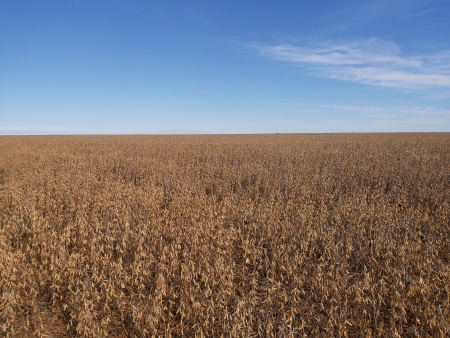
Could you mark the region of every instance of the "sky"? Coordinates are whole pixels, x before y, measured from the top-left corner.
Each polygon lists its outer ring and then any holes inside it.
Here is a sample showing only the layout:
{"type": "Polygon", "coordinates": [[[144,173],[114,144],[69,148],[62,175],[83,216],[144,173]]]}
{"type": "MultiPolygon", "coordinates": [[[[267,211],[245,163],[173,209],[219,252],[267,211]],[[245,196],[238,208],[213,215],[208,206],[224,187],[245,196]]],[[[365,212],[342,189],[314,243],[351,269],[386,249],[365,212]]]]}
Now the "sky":
{"type": "Polygon", "coordinates": [[[0,135],[31,134],[169,134],[268,133],[365,132],[450,132],[450,0],[269,1],[265,0],[192,1],[89,0],[41,1],[1,0],[0,5],[0,135]]]}

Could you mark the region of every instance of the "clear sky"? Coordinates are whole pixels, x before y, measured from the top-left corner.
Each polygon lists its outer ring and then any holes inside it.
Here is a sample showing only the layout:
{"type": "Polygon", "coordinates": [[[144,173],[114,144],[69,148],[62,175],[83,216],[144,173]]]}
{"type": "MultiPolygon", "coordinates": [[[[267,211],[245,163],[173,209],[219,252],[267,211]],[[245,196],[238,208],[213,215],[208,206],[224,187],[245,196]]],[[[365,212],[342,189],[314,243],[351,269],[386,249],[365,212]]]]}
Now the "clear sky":
{"type": "Polygon", "coordinates": [[[265,0],[190,1],[88,0],[41,1],[3,0],[0,4],[0,134],[39,134],[228,133],[450,131],[450,0],[271,1],[265,0]]]}

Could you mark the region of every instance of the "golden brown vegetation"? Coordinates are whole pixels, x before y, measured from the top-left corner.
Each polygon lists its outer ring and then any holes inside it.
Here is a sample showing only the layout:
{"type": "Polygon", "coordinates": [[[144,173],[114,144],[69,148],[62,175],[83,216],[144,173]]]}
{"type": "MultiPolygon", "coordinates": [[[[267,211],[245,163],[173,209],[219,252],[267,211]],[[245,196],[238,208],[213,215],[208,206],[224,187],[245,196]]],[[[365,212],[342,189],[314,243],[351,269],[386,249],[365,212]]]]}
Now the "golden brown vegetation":
{"type": "Polygon", "coordinates": [[[450,249],[450,134],[436,134],[193,136],[132,136],[0,137],[0,336],[92,337],[199,336],[236,337],[371,336],[443,337],[450,334],[450,249]]]}

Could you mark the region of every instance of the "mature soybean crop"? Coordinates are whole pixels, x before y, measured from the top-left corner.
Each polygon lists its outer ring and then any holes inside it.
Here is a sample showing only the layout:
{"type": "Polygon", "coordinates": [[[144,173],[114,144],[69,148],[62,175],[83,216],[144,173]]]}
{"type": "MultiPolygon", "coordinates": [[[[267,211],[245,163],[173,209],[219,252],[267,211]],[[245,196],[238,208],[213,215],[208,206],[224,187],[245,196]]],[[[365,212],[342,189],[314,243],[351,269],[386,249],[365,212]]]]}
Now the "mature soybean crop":
{"type": "Polygon", "coordinates": [[[376,336],[441,337],[450,335],[450,133],[434,134],[245,135],[223,136],[82,136],[0,137],[0,336],[91,337],[201,336],[246,337],[376,336]]]}

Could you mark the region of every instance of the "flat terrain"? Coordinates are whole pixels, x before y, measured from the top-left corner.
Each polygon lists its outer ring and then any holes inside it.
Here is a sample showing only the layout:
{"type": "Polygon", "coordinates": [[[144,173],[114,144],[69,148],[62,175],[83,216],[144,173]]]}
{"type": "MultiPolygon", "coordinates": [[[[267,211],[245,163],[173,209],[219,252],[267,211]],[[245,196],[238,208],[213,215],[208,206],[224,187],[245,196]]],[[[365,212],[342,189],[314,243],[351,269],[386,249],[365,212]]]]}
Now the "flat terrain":
{"type": "Polygon", "coordinates": [[[190,136],[0,136],[0,336],[94,337],[195,336],[253,337],[372,336],[443,337],[450,335],[450,133],[430,134],[353,134],[190,136]]]}

